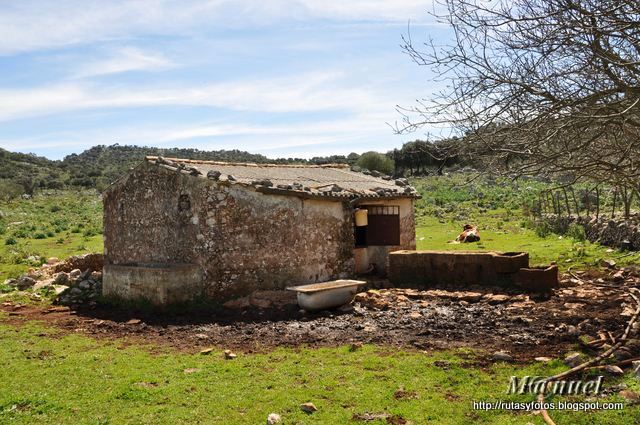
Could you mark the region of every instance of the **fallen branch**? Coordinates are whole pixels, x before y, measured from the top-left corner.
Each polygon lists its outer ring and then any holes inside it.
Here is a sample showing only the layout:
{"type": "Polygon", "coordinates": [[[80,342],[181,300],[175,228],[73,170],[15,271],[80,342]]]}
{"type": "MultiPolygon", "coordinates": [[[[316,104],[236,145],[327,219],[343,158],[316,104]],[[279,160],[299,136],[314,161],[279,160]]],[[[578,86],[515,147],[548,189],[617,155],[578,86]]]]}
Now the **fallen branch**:
{"type": "MultiPolygon", "coordinates": [[[[542,408],[541,407],[540,412],[541,414],[543,419],[547,425],[556,425],[555,423],[549,415],[546,409],[542,408]]],[[[538,402],[540,403],[544,403],[544,395],[545,394],[541,393],[538,396],[538,402]]]]}
{"type": "MultiPolygon", "coordinates": [[[[635,357],[629,359],[623,360],[616,363],[611,364],[611,365],[616,366],[625,366],[631,364],[635,361],[640,361],[640,357],[635,357]]],[[[602,369],[606,368],[607,365],[596,365],[589,367],[589,369],[602,369]]]]}
{"type": "Polygon", "coordinates": [[[570,275],[571,276],[575,279],[582,283],[585,283],[585,281],[579,277],[574,273],[572,271],[570,266],[569,269],[567,271],[570,275]]]}

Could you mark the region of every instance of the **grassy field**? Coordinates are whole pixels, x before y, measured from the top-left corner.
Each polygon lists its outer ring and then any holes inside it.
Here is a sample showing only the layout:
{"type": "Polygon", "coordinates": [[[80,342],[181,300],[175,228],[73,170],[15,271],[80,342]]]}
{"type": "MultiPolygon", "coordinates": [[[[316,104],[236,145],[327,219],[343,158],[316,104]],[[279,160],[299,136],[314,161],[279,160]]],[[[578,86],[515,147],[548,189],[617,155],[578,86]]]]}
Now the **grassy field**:
{"type": "MultiPolygon", "coordinates": [[[[41,324],[9,325],[0,312],[0,356],[4,361],[0,373],[0,423],[84,423],[88,424],[161,423],[204,423],[249,424],[264,423],[269,412],[280,413],[287,424],[320,424],[359,423],[353,419],[366,413],[387,413],[415,424],[432,423],[452,424],[481,423],[508,424],[542,423],[541,417],[525,412],[473,410],[472,401],[532,401],[531,396],[509,396],[505,393],[510,376],[547,375],[567,369],[560,361],[522,365],[499,364],[483,368],[473,363],[476,352],[464,351],[423,353],[369,345],[353,352],[348,347],[283,349],[262,353],[243,354],[231,361],[223,359],[219,350],[208,356],[172,351],[166,347],[144,346],[122,340],[96,340],[80,335],[63,335],[41,324]],[[298,408],[302,402],[313,402],[320,410],[309,416],[298,408]],[[393,396],[402,387],[407,397],[393,396]]],[[[558,262],[561,268],[594,266],[602,258],[614,258],[623,255],[573,237],[541,233],[523,212],[529,207],[536,189],[544,183],[531,182],[515,185],[508,182],[477,181],[464,186],[462,177],[415,179],[414,183],[423,195],[417,207],[419,249],[485,249],[530,252],[532,263],[558,262]],[[450,244],[465,223],[478,224],[482,237],[480,244],[450,244]]],[[[0,205],[0,281],[19,274],[53,256],[62,257],[102,249],[101,202],[94,193],[58,193],[0,205]]],[[[575,412],[569,411],[550,412],[557,423],[588,424],[617,424],[640,423],[640,409],[629,405],[622,411],[575,412]]],[[[640,382],[628,376],[623,381],[631,390],[640,391],[640,382]]],[[[636,261],[636,256],[624,257],[619,263],[636,261]]],[[[576,399],[563,397],[561,401],[584,401],[584,397],[576,399]]],[[[616,394],[605,400],[622,401],[616,394]]],[[[607,378],[607,387],[617,382],[607,378]]],[[[381,420],[366,423],[387,423],[381,420]]]]}
{"type": "Polygon", "coordinates": [[[466,183],[470,176],[457,175],[449,177],[433,177],[417,179],[412,181],[423,197],[417,204],[416,213],[418,226],[416,233],[418,249],[441,250],[469,250],[528,251],[532,265],[556,262],[561,270],[571,267],[580,269],[597,267],[603,259],[615,259],[619,265],[632,264],[638,261],[640,255],[628,255],[586,240],[580,228],[575,227],[573,233],[566,235],[557,235],[537,225],[526,212],[532,208],[538,190],[549,186],[549,184],[533,181],[515,183],[505,179],[495,181],[479,179],[466,183]],[[482,241],[475,243],[457,244],[452,242],[467,223],[478,225],[482,241]]]}
{"type": "Polygon", "coordinates": [[[31,199],[22,199],[0,205],[0,282],[23,273],[30,267],[38,266],[51,257],[63,258],[81,253],[102,251],[102,206],[101,201],[94,192],[60,192],[62,193],[40,194],[31,199]]]}
{"type": "MultiPolygon", "coordinates": [[[[353,352],[346,347],[318,349],[281,349],[261,354],[240,354],[236,360],[224,360],[220,351],[207,355],[172,352],[161,348],[100,341],[76,335],[60,336],[54,330],[31,324],[23,327],[0,325],[0,352],[4,365],[0,370],[0,379],[3,384],[0,394],[0,422],[53,424],[66,423],[105,424],[140,423],[200,423],[253,424],[264,423],[269,412],[278,412],[287,424],[328,424],[351,423],[354,415],[369,413],[386,413],[404,418],[414,424],[435,423],[448,424],[483,423],[506,424],[542,423],[540,417],[525,412],[485,411],[473,410],[473,401],[531,401],[531,395],[505,395],[510,375],[546,375],[565,369],[559,362],[518,366],[497,364],[485,369],[467,365],[475,356],[468,351],[424,353],[399,351],[388,348],[366,346],[353,352]],[[320,410],[310,416],[302,412],[299,404],[312,401],[320,410]],[[405,397],[394,395],[402,387],[405,397]]],[[[560,423],[640,423],[640,409],[628,406],[623,411],[581,412],[553,412],[553,417],[560,423]]],[[[639,382],[628,377],[625,382],[632,389],[640,390],[639,382]]],[[[567,397],[562,401],[585,401],[567,397]]],[[[617,395],[607,401],[622,401],[617,395]]],[[[386,423],[381,420],[367,423],[386,423]]]]}

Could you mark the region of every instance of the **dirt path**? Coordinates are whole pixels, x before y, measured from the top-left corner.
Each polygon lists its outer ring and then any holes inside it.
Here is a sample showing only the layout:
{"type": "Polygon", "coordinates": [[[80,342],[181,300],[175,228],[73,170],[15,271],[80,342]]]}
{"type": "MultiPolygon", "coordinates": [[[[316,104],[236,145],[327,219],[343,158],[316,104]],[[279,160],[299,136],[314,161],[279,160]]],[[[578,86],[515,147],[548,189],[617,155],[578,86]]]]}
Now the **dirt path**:
{"type": "Polygon", "coordinates": [[[63,333],[79,333],[98,338],[146,343],[195,352],[207,347],[229,348],[246,352],[267,350],[279,346],[332,346],[355,343],[370,343],[425,350],[460,347],[480,348],[490,353],[499,350],[509,351],[517,360],[530,360],[537,356],[550,356],[564,354],[577,343],[582,334],[596,339],[598,331],[609,330],[615,335],[621,332],[628,318],[623,311],[623,303],[633,304],[624,298],[624,286],[606,287],[590,282],[585,284],[557,289],[552,296],[543,297],[483,287],[459,289],[443,287],[422,291],[407,289],[387,289],[359,294],[351,307],[340,310],[315,313],[302,312],[294,305],[285,305],[277,308],[233,310],[227,309],[198,313],[169,315],[126,311],[103,306],[85,307],[69,310],[64,307],[38,306],[20,306],[4,303],[0,308],[10,315],[4,321],[18,324],[26,320],[37,320],[59,329],[63,333]]]}

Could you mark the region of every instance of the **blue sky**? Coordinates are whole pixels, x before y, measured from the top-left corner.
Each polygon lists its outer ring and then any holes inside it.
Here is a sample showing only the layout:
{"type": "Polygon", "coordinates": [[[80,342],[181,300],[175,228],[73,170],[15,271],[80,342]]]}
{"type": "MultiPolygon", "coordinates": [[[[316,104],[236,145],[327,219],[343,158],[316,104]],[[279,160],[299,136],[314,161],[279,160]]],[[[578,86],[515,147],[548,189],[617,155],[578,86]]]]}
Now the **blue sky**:
{"type": "Polygon", "coordinates": [[[13,151],[32,152],[55,160],[97,144],[131,144],[165,147],[191,147],[207,150],[235,148],[274,157],[307,157],[373,150],[385,151],[426,134],[395,135],[387,124],[399,119],[395,106],[411,104],[437,89],[427,69],[418,67],[400,50],[401,36],[406,33],[409,20],[413,38],[445,40],[449,31],[427,14],[434,9],[430,0],[303,0],[221,1],[161,0],[99,1],[81,0],[33,1],[0,0],[0,147],[13,151]]]}

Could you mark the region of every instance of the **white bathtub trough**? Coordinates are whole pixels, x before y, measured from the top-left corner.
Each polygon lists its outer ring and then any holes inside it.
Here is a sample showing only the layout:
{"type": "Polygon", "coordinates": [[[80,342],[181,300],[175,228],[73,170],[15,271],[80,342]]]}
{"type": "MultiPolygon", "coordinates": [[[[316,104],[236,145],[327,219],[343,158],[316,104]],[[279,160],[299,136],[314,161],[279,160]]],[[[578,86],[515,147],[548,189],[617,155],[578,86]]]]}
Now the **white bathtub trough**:
{"type": "Polygon", "coordinates": [[[338,307],[348,303],[352,300],[357,291],[359,286],[366,284],[364,281],[352,280],[337,280],[325,282],[289,287],[286,289],[297,292],[297,300],[300,307],[309,311],[320,310],[338,307]]]}

